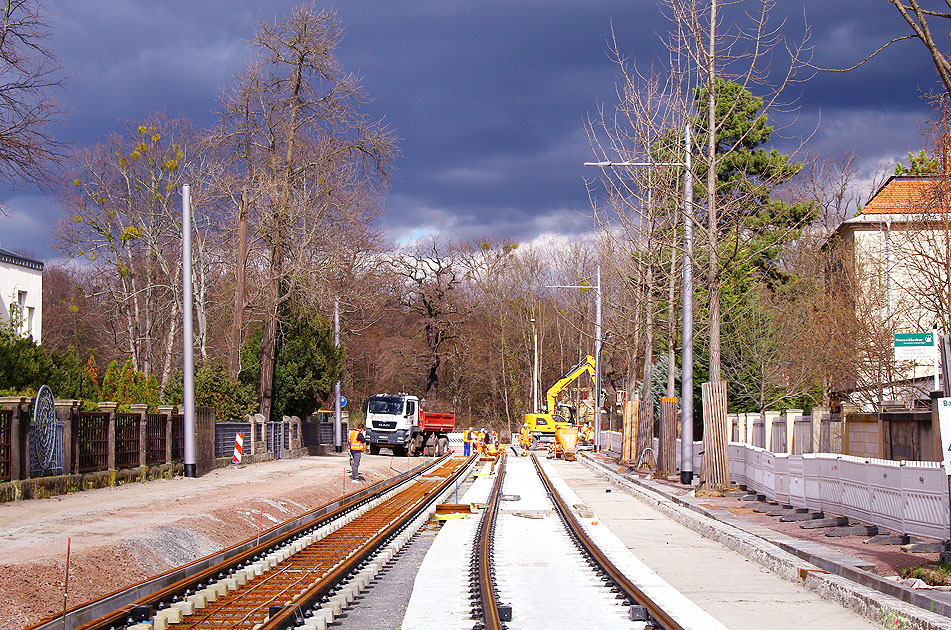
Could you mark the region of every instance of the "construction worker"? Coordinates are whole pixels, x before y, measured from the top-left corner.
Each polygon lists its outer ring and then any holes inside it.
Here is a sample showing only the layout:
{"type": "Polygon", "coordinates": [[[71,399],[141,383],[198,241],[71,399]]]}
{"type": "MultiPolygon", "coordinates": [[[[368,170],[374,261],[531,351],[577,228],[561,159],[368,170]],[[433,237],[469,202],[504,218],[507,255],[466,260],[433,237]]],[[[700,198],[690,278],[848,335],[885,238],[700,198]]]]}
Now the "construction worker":
{"type": "Polygon", "coordinates": [[[467,428],[463,432],[464,454],[466,457],[470,456],[472,439],[472,433],[471,429],[467,428]]]}
{"type": "Polygon", "coordinates": [[[366,439],[363,432],[364,424],[359,422],[355,429],[349,430],[349,449],[351,461],[351,476],[352,480],[359,481],[359,476],[358,471],[361,457],[366,443],[366,439]]]}

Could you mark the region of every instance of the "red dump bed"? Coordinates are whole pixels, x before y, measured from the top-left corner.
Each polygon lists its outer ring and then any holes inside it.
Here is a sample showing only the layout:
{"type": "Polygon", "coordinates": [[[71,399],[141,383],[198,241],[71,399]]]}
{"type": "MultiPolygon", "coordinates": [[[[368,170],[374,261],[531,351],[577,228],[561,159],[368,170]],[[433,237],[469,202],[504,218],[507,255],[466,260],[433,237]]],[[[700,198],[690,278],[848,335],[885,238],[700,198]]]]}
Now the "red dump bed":
{"type": "Polygon", "coordinates": [[[420,409],[419,416],[419,426],[421,430],[431,432],[441,432],[448,433],[453,431],[454,427],[454,413],[430,413],[420,409]]]}

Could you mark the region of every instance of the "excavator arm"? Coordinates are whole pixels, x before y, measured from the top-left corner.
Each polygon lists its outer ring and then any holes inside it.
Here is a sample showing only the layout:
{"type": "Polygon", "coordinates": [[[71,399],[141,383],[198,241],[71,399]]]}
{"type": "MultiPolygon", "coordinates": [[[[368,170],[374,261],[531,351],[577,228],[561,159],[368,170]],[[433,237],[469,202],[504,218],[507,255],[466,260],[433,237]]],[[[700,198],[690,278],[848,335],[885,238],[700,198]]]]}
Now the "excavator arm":
{"type": "Polygon", "coordinates": [[[558,380],[546,393],[547,408],[548,414],[554,414],[557,406],[557,397],[560,392],[570,385],[587,371],[592,379],[592,395],[596,400],[595,360],[591,355],[587,355],[585,358],[567,372],[565,376],[558,380]]]}

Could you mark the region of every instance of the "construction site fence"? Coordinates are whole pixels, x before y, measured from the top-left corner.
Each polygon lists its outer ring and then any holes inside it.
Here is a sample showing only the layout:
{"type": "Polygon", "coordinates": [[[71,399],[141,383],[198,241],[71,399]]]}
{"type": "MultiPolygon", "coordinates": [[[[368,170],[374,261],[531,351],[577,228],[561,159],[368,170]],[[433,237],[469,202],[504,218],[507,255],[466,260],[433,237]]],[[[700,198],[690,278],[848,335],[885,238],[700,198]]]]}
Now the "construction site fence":
{"type": "MultiPolygon", "coordinates": [[[[949,480],[940,462],[926,461],[901,461],[859,457],[837,453],[810,453],[800,454],[774,453],[759,447],[732,441],[729,445],[729,466],[731,482],[764,495],[768,499],[784,504],[848,517],[898,533],[944,540],[949,538],[949,480]]],[[[621,452],[621,434],[617,432],[602,432],[602,450],[619,457],[621,452]]],[[[703,452],[702,441],[693,442],[693,471],[699,475],[703,452]]],[[[677,465],[679,471],[681,458],[680,440],[677,440],[677,465]]]]}

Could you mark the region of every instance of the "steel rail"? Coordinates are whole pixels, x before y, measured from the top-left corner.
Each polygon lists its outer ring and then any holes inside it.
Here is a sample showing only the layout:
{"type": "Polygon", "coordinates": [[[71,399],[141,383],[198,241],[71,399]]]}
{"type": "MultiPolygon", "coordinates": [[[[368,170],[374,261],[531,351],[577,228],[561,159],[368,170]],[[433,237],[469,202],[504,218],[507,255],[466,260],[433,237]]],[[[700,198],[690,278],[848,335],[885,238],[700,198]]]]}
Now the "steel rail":
{"type": "Polygon", "coordinates": [[[607,557],[587,534],[571,509],[555,489],[549,478],[542,468],[535,453],[531,457],[544,486],[570,534],[581,546],[602,572],[606,574],[610,581],[620,589],[629,601],[637,603],[645,607],[651,618],[667,630],[685,630],[683,626],[674,619],[648,595],[624,575],[607,557]]]}
{"type": "Polygon", "coordinates": [[[351,555],[350,558],[328,573],[299,594],[292,605],[287,605],[283,609],[260,625],[256,630],[281,630],[294,627],[299,623],[299,618],[305,609],[313,607],[338,584],[387,542],[393,538],[464,475],[477,458],[477,455],[472,455],[462,464],[448,474],[433,488],[424,493],[424,498],[402,517],[391,522],[389,526],[380,531],[362,547],[360,551],[351,555]]]}
{"type": "Polygon", "coordinates": [[[479,595],[480,596],[482,625],[475,625],[476,630],[502,630],[507,627],[501,622],[498,605],[498,595],[495,588],[492,557],[493,544],[492,543],[505,470],[506,456],[504,452],[498,462],[497,476],[486,507],[483,512],[476,540],[475,561],[477,571],[479,595]]]}
{"type": "MultiPolygon", "coordinates": [[[[442,465],[447,460],[448,455],[419,466],[409,474],[403,473],[391,479],[380,482],[371,487],[355,491],[296,517],[283,524],[270,528],[264,532],[260,544],[254,544],[254,537],[183,566],[125,588],[114,591],[96,600],[88,601],[66,610],[66,619],[71,622],[65,625],[66,630],[102,630],[125,626],[130,615],[136,606],[151,606],[166,601],[196,585],[260,556],[309,530],[331,523],[345,514],[411,480],[420,477],[442,465]],[[94,617],[103,607],[116,600],[120,601],[118,606],[94,617]],[[164,585],[143,595],[149,584],[155,582],[164,585]],[[288,523],[302,523],[284,530],[288,523]],[[133,598],[122,596],[127,593],[131,593],[133,598]],[[217,563],[213,559],[225,557],[217,563]]],[[[64,615],[60,613],[46,618],[24,630],[44,630],[64,628],[64,615]]]]}

